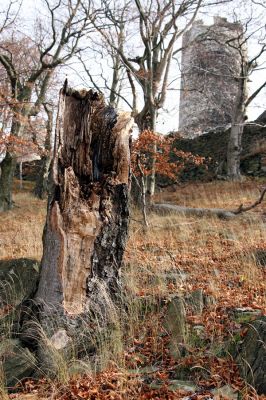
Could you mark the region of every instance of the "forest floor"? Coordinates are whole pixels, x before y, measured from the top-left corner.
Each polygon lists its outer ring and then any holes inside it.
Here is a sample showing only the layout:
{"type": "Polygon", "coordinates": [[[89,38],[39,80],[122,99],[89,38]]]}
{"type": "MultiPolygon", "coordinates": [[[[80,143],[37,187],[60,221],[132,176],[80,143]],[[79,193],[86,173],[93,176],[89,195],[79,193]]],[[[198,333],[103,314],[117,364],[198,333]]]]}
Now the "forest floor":
{"type": "MultiPolygon", "coordinates": [[[[70,400],[83,399],[137,400],[146,399],[266,399],[266,396],[258,396],[255,391],[240,378],[236,364],[228,349],[231,342],[241,339],[245,321],[243,315],[236,317],[237,310],[244,310],[255,316],[266,314],[266,273],[265,262],[266,238],[266,211],[265,202],[258,207],[231,220],[224,220],[213,217],[198,217],[181,215],[149,215],[149,228],[144,231],[141,221],[141,214],[133,209],[128,243],[124,259],[125,300],[127,304],[127,314],[121,311],[115,329],[106,342],[101,344],[97,373],[90,365],[86,375],[80,376],[67,375],[57,382],[45,377],[41,381],[29,380],[18,388],[18,392],[7,395],[7,399],[31,400],[52,399],[70,400]],[[195,292],[205,299],[201,307],[186,306],[186,321],[190,339],[183,343],[182,352],[177,354],[170,349],[171,338],[163,322],[167,306],[176,295],[186,297],[195,292]],[[180,376],[185,382],[181,385],[180,376]]],[[[0,259],[6,259],[23,257],[40,259],[42,252],[42,234],[46,212],[46,202],[35,199],[30,193],[31,185],[27,183],[24,190],[17,189],[14,196],[15,206],[13,210],[0,216],[0,259]]],[[[240,184],[221,182],[190,184],[178,187],[175,192],[163,192],[156,195],[155,202],[163,202],[192,207],[211,207],[229,209],[237,209],[240,204],[249,205],[259,197],[262,181],[247,181],[240,184]]]]}

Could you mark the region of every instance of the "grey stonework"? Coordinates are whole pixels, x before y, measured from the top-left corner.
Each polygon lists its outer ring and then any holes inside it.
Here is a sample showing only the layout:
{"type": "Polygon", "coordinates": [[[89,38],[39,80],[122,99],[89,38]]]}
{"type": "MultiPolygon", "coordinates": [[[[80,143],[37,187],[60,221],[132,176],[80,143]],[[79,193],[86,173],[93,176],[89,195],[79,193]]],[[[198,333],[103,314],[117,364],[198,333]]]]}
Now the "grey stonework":
{"type": "Polygon", "coordinates": [[[230,23],[225,18],[215,17],[213,25],[208,26],[204,25],[202,21],[197,21],[193,24],[191,29],[184,34],[182,48],[183,46],[181,69],[181,85],[179,115],[179,132],[185,136],[192,138],[218,126],[224,126],[230,123],[234,104],[238,89],[238,79],[240,72],[241,62],[239,52],[227,43],[237,46],[235,39],[242,33],[242,26],[237,23],[230,23]]]}

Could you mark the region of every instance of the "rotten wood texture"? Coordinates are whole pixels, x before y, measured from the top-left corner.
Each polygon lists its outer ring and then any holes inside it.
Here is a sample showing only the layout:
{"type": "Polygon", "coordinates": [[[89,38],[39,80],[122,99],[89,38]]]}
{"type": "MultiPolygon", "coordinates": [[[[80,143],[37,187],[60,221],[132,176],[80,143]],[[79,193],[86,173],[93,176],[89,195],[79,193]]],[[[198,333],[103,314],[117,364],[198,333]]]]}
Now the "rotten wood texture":
{"type": "Polygon", "coordinates": [[[64,86],[60,94],[53,162],[51,170],[47,219],[44,234],[44,250],[41,268],[41,277],[36,297],[37,301],[52,307],[60,306],[67,315],[79,315],[86,311],[91,297],[98,298],[106,294],[114,299],[119,290],[119,281],[120,269],[127,236],[129,215],[128,206],[128,194],[130,170],[130,159],[129,138],[132,126],[132,120],[128,113],[118,114],[114,108],[105,105],[103,97],[94,91],[75,91],[64,86]]]}

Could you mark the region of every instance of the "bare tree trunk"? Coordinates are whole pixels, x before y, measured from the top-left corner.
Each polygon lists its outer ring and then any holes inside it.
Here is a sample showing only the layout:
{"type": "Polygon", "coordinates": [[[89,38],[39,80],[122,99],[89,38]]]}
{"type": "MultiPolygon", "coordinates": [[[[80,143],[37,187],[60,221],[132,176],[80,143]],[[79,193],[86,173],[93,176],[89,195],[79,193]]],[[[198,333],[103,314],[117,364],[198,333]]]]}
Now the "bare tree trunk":
{"type": "Polygon", "coordinates": [[[39,174],[37,178],[34,190],[34,194],[37,198],[42,199],[44,199],[46,195],[47,197],[48,187],[48,181],[49,169],[51,161],[51,157],[50,154],[46,154],[42,156],[41,161],[41,166],[39,174]]]}
{"type": "MultiPolygon", "coordinates": [[[[13,205],[12,196],[13,179],[15,171],[16,165],[16,161],[14,156],[11,152],[7,151],[4,159],[0,165],[1,166],[0,187],[0,211],[6,211],[11,209],[13,205]]],[[[22,133],[24,128],[24,120],[20,121],[18,118],[13,116],[11,131],[12,135],[19,137],[22,133]]]]}
{"type": "MultiPolygon", "coordinates": [[[[147,130],[151,130],[152,132],[156,132],[157,114],[157,110],[155,106],[151,104],[143,108],[143,109],[140,113],[135,116],[135,121],[138,126],[140,132],[147,130]]],[[[153,155],[151,161],[151,174],[148,178],[147,193],[149,202],[152,202],[152,198],[155,194],[156,182],[156,162],[157,144],[158,143],[154,142],[152,151],[153,155]]]]}
{"type": "Polygon", "coordinates": [[[234,122],[232,124],[231,130],[228,143],[227,156],[227,175],[230,180],[237,181],[241,179],[240,164],[240,158],[242,147],[241,142],[242,144],[242,138],[244,126],[244,120],[240,117],[234,122]]]}
{"type": "Polygon", "coordinates": [[[140,174],[140,181],[141,199],[141,205],[142,209],[143,221],[145,226],[148,227],[147,213],[146,206],[146,191],[145,182],[145,178],[141,165],[139,157],[139,154],[137,157],[137,163],[140,174]]]}
{"type": "Polygon", "coordinates": [[[19,174],[20,188],[22,191],[23,187],[23,163],[24,162],[20,161],[19,166],[19,174]]]}
{"type": "Polygon", "coordinates": [[[56,313],[56,318],[62,318],[68,335],[68,325],[73,327],[74,322],[87,315],[89,309],[105,318],[109,316],[110,306],[119,295],[120,281],[120,270],[127,237],[129,216],[128,199],[130,164],[129,137],[133,121],[127,112],[119,116],[112,107],[105,105],[103,97],[92,91],[73,91],[69,89],[62,89],[60,95],[59,108],[57,120],[54,155],[50,179],[51,191],[49,195],[47,219],[43,239],[44,251],[41,266],[41,274],[36,299],[42,310],[40,320],[43,327],[50,324],[51,314],[56,313]]]}
{"type": "Polygon", "coordinates": [[[44,108],[46,112],[47,116],[46,130],[45,147],[45,154],[42,155],[41,160],[41,167],[40,172],[37,178],[35,186],[34,191],[35,196],[41,199],[44,199],[48,192],[48,180],[49,170],[51,162],[52,136],[53,130],[53,109],[48,104],[44,104],[44,108]]]}
{"type": "Polygon", "coordinates": [[[155,194],[156,182],[156,160],[157,146],[157,142],[154,142],[153,147],[153,156],[151,162],[152,163],[151,174],[149,178],[149,187],[148,189],[149,201],[151,204],[154,194],[155,194]]]}
{"type": "Polygon", "coordinates": [[[238,93],[236,99],[236,103],[233,111],[232,120],[232,125],[229,138],[227,150],[227,175],[230,180],[237,181],[241,179],[240,164],[240,157],[242,149],[242,138],[246,114],[247,91],[248,69],[247,55],[245,50],[242,55],[241,70],[241,74],[239,80],[239,84],[238,93]]]}
{"type": "Polygon", "coordinates": [[[1,164],[0,165],[1,170],[0,179],[0,212],[6,211],[12,208],[13,203],[12,202],[12,187],[13,179],[15,168],[15,161],[12,156],[9,152],[7,152],[5,157],[1,164]]]}

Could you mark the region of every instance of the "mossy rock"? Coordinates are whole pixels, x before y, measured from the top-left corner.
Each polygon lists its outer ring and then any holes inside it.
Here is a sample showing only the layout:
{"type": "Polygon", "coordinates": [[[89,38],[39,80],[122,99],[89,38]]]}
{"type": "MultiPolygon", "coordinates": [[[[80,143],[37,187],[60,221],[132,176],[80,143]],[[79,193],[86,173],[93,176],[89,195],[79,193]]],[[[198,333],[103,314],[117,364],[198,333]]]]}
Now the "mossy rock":
{"type": "Polygon", "coordinates": [[[201,315],[203,311],[204,305],[204,303],[203,290],[200,288],[193,291],[188,295],[186,296],[185,301],[186,305],[188,305],[191,309],[193,311],[193,315],[201,315]]]}
{"type": "Polygon", "coordinates": [[[251,322],[257,318],[260,317],[261,313],[261,311],[259,310],[248,308],[242,307],[244,308],[237,308],[233,310],[233,320],[239,324],[243,324],[251,322]]]}
{"type": "Polygon", "coordinates": [[[181,347],[187,342],[188,332],[186,321],[186,317],[185,304],[183,298],[176,296],[169,301],[166,311],[164,319],[163,324],[165,331],[169,334],[170,338],[169,345],[169,349],[171,356],[175,359],[179,359],[182,355],[181,347]]]}
{"type": "Polygon", "coordinates": [[[12,387],[19,381],[24,378],[31,376],[31,375],[36,367],[36,360],[34,355],[26,348],[22,347],[21,343],[16,339],[7,339],[0,342],[0,365],[3,372],[4,383],[8,387],[12,387]]]}
{"type": "Polygon", "coordinates": [[[20,259],[0,261],[0,335],[11,335],[13,331],[17,329],[16,326],[19,322],[22,305],[28,300],[32,298],[36,290],[39,274],[39,264],[37,260],[21,258],[20,259]]]}
{"type": "Polygon", "coordinates": [[[189,380],[191,379],[193,374],[190,366],[186,365],[179,364],[171,373],[171,379],[184,380],[189,380]]]}
{"type": "Polygon", "coordinates": [[[238,354],[236,359],[239,364],[241,374],[248,384],[255,388],[258,394],[266,394],[266,316],[262,316],[247,325],[248,329],[247,333],[244,338],[243,342],[239,345],[238,350],[238,354]]]}
{"type": "Polygon", "coordinates": [[[261,250],[257,250],[254,254],[256,262],[258,265],[258,266],[262,267],[266,267],[266,250],[265,250],[259,249],[261,250]]]}
{"type": "Polygon", "coordinates": [[[207,344],[207,342],[204,336],[204,327],[202,326],[195,326],[191,329],[190,329],[187,340],[188,345],[194,348],[205,348],[207,344]],[[203,330],[199,329],[202,328],[203,328],[203,330]]]}

